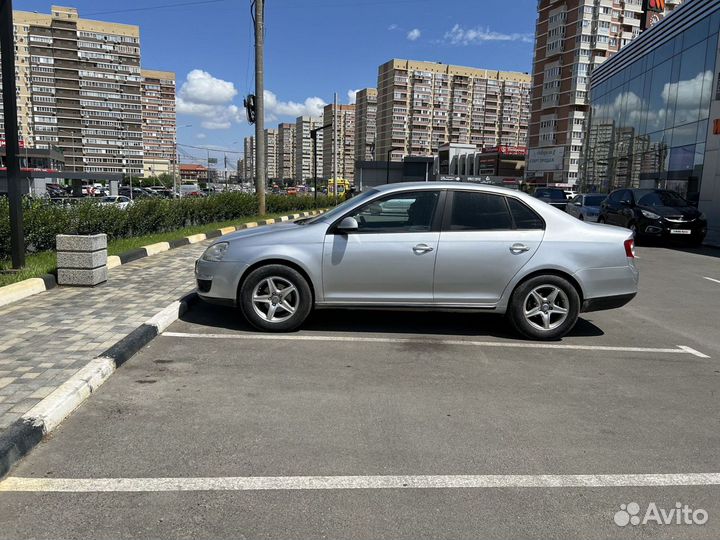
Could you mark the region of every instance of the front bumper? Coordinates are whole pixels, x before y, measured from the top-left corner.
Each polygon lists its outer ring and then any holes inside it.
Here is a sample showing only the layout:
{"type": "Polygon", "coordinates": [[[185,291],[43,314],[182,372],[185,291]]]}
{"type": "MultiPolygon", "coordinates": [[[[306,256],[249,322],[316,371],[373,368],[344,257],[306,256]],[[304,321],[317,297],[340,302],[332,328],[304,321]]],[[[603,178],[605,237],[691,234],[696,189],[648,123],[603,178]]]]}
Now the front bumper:
{"type": "Polygon", "coordinates": [[[240,262],[222,261],[206,261],[202,259],[198,259],[195,264],[195,275],[199,297],[209,302],[227,305],[236,305],[237,299],[239,282],[248,265],[240,262]]]}
{"type": "Polygon", "coordinates": [[[638,222],[638,235],[643,237],[681,240],[689,240],[704,239],[707,233],[707,221],[696,220],[687,222],[671,222],[664,219],[658,220],[643,219],[638,222]],[[678,231],[691,231],[688,233],[678,231]]]}

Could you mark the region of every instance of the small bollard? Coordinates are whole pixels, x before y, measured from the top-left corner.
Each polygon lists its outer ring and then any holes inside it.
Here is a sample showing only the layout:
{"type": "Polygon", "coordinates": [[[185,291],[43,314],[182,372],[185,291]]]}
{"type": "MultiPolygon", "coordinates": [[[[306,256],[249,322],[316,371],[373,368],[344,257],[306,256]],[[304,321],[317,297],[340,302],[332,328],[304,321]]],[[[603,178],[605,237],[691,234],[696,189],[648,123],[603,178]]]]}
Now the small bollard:
{"type": "Polygon", "coordinates": [[[58,284],[73,286],[94,286],[107,281],[107,234],[97,234],[95,235],[56,235],[58,284]]]}

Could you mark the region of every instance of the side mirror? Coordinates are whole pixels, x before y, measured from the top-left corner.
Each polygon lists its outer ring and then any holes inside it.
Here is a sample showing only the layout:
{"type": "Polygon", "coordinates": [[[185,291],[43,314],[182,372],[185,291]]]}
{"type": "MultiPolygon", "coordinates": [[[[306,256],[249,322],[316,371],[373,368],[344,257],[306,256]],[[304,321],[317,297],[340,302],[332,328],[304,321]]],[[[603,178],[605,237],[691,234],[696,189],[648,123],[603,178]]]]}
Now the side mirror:
{"type": "Polygon", "coordinates": [[[574,203],[576,206],[581,207],[583,206],[583,203],[580,201],[574,203]]]}
{"type": "Polygon", "coordinates": [[[337,225],[336,229],[338,232],[347,234],[348,233],[353,232],[358,230],[358,223],[356,219],[352,217],[346,217],[337,225]]]}

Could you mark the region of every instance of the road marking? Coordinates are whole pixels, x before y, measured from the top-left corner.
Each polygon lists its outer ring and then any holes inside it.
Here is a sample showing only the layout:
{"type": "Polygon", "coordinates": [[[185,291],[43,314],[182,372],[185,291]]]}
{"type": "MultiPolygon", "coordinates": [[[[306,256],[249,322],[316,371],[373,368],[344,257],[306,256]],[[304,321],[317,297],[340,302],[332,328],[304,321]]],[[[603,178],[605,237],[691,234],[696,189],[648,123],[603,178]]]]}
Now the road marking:
{"type": "Polygon", "coordinates": [[[604,346],[525,342],[501,342],[439,339],[405,338],[355,337],[349,336],[293,335],[263,334],[223,334],[211,333],[207,334],[172,332],[164,332],[163,336],[167,337],[190,338],[217,339],[263,340],[276,341],[311,341],[334,342],[358,342],[394,344],[398,343],[463,346],[516,348],[531,349],[550,349],[575,350],[625,352],[683,354],[689,354],[701,358],[710,358],[710,357],[694,349],[684,346],[678,346],[674,348],[655,348],[604,346]]]}
{"type": "Polygon", "coordinates": [[[712,282],[720,284],[720,280],[708,277],[705,277],[703,278],[712,282]]]}
{"type": "Polygon", "coordinates": [[[600,475],[440,475],[380,476],[295,476],[261,477],[151,478],[94,478],[90,479],[10,477],[0,482],[0,492],[157,492],[180,491],[260,491],[285,490],[395,489],[491,488],[588,488],[621,487],[708,486],[720,485],[720,473],[692,473],[688,474],[622,474],[600,475]]]}

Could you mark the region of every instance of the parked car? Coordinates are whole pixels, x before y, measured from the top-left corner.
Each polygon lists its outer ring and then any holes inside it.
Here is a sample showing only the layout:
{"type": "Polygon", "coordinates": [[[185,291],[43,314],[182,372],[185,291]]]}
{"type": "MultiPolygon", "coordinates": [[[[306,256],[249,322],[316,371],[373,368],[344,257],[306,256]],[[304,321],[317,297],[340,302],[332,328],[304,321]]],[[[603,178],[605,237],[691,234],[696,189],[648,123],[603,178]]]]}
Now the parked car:
{"type": "Polygon", "coordinates": [[[565,189],[564,192],[567,200],[571,200],[575,198],[577,196],[577,192],[575,190],[569,189],[565,189]]]}
{"type": "Polygon", "coordinates": [[[568,204],[566,208],[567,213],[583,221],[597,222],[600,211],[600,206],[602,202],[607,196],[606,194],[581,194],[574,197],[568,204]]]}
{"type": "Polygon", "coordinates": [[[630,229],[638,239],[649,238],[664,239],[677,238],[695,245],[702,244],[707,232],[707,223],[706,216],[676,192],[662,189],[619,189],[610,193],[602,204],[598,222],[621,226],[630,229]]]}
{"type": "Polygon", "coordinates": [[[526,337],[543,340],[560,338],[573,328],[580,312],[615,308],[625,305],[636,295],[638,279],[632,234],[619,228],[584,223],[522,192],[486,185],[424,182],[386,185],[363,192],[326,213],[310,219],[232,233],[212,243],[196,263],[195,273],[200,296],[207,301],[238,306],[250,324],[263,331],[292,331],[300,326],[313,308],[387,308],[437,310],[464,310],[506,314],[516,329],[526,337]]]}
{"type": "Polygon", "coordinates": [[[122,209],[127,208],[132,202],[128,197],[124,196],[107,196],[100,199],[100,204],[107,205],[113,205],[117,206],[122,209]]]}
{"type": "Polygon", "coordinates": [[[564,211],[567,206],[567,198],[564,190],[560,188],[535,188],[534,197],[559,209],[564,211]]]}

